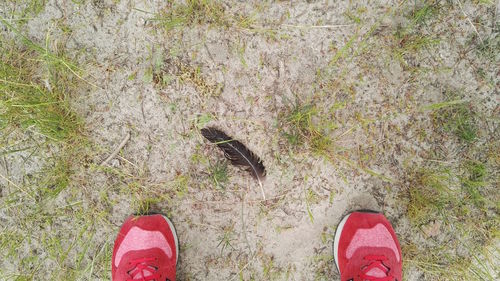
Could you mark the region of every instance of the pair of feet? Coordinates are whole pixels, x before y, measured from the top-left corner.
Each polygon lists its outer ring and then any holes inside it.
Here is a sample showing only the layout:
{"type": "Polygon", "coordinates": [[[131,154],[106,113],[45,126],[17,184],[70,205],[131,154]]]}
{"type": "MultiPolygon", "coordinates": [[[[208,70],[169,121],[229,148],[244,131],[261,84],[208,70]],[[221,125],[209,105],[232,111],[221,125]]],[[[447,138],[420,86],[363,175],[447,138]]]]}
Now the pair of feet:
{"type": "MultiPolygon", "coordinates": [[[[333,245],[334,259],[341,276],[341,281],[375,280],[379,281],[402,280],[402,260],[400,246],[394,231],[388,220],[382,214],[371,212],[353,212],[343,218],[337,229],[333,245]]],[[[125,221],[115,241],[112,259],[112,281],[122,281],[152,280],[159,281],[175,281],[179,249],[175,228],[169,219],[161,215],[150,215],[137,217],[131,216],[125,221]]]]}

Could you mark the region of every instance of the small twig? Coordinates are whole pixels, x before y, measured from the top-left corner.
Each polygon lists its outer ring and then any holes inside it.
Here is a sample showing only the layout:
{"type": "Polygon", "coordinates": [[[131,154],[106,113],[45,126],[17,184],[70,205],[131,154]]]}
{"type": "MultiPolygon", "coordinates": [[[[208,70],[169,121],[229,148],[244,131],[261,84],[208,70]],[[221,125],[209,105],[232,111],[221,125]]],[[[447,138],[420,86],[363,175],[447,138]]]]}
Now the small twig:
{"type": "Polygon", "coordinates": [[[119,158],[128,163],[136,168],[139,168],[137,165],[125,158],[119,155],[118,156],[119,158]]]}
{"type": "Polygon", "coordinates": [[[123,140],[116,149],[112,152],[110,156],[108,157],[99,165],[104,166],[105,166],[109,161],[113,159],[126,144],[130,138],[131,135],[129,131],[123,140]]]}
{"type": "Polygon", "coordinates": [[[12,181],[8,178],[2,174],[0,172],[0,177],[4,179],[6,181],[12,185],[16,188],[20,190],[30,197],[30,198],[34,200],[35,199],[30,193],[19,186],[12,181]]]}
{"type": "Polygon", "coordinates": [[[457,0],[459,6],[461,11],[465,17],[466,19],[472,27],[481,42],[482,45],[483,43],[483,41],[478,31],[475,26],[472,22],[469,17],[465,12],[463,9],[462,5],[460,0],[457,0]]]}
{"type": "Polygon", "coordinates": [[[254,261],[257,255],[256,251],[250,258],[250,259],[240,270],[240,271],[231,278],[230,281],[236,280],[245,269],[254,261]]]}

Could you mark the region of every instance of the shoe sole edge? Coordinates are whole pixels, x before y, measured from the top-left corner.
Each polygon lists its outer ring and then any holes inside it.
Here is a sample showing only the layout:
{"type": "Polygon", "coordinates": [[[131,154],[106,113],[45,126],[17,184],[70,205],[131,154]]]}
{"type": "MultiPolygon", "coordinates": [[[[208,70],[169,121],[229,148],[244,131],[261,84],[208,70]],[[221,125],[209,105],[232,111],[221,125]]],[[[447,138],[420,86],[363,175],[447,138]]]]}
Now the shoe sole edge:
{"type": "Polygon", "coordinates": [[[345,215],[341,221],[338,225],[336,230],[334,239],[333,250],[334,260],[337,267],[337,269],[339,272],[340,274],[340,270],[338,260],[338,250],[340,238],[343,228],[347,220],[350,216],[353,213],[348,213],[350,214],[345,215]]]}
{"type": "Polygon", "coordinates": [[[340,275],[340,271],[338,259],[338,249],[340,240],[340,236],[342,232],[344,226],[347,220],[350,216],[352,214],[357,212],[362,213],[373,213],[378,214],[379,212],[373,210],[367,209],[360,209],[362,210],[358,210],[351,212],[344,216],[338,225],[335,234],[333,248],[333,254],[335,263],[337,267],[337,269],[340,275]]]}
{"type": "Polygon", "coordinates": [[[178,262],[179,250],[179,245],[178,238],[175,227],[171,220],[167,217],[164,215],[161,216],[165,219],[169,226],[172,232],[174,239],[176,250],[176,266],[178,262]]]}

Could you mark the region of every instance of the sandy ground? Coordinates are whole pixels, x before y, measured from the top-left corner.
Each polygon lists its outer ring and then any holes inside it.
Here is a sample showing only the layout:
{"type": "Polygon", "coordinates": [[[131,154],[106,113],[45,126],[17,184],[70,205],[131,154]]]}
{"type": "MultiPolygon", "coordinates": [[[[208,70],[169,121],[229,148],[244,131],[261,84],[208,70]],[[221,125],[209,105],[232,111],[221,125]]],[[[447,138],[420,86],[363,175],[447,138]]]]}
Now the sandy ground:
{"type": "MultiPolygon", "coordinates": [[[[475,70],[480,61],[474,55],[462,55],[467,38],[475,32],[458,9],[444,17],[443,23],[424,29],[446,38],[415,56],[404,56],[406,67],[382,50],[394,45],[387,37],[406,21],[395,1],[285,2],[227,2],[223,4],[227,16],[249,15],[253,18],[252,27],[220,27],[206,24],[185,26],[166,32],[154,18],[166,9],[163,1],[97,0],[76,4],[70,1],[48,0],[43,11],[26,25],[28,37],[42,42],[48,33],[62,44],[90,75],[86,79],[97,86],[86,86],[73,97],[73,106],[84,119],[89,137],[94,144],[93,164],[76,176],[70,191],[63,191],[58,199],[62,205],[81,200],[83,208],[96,210],[96,220],[83,237],[91,244],[83,259],[88,264],[102,251],[107,257],[83,279],[104,280],[109,278],[110,247],[123,220],[130,214],[138,211],[140,201],[154,201],[149,210],[167,213],[175,224],[181,245],[178,280],[338,280],[338,274],[331,258],[333,236],[337,224],[345,213],[361,208],[382,211],[391,220],[403,244],[411,235],[408,221],[403,215],[404,208],[397,197],[397,190],[406,187],[405,168],[431,158],[432,141],[420,134],[431,126],[432,120],[421,110],[422,106],[442,101],[445,89],[455,89],[479,101],[485,114],[498,110],[499,96],[496,89],[495,66],[484,66],[490,80],[478,77],[475,70]],[[245,171],[229,167],[229,180],[224,189],[216,189],[208,174],[210,164],[223,157],[219,151],[202,138],[198,129],[208,125],[219,127],[246,144],[263,159],[267,172],[264,188],[267,200],[263,202],[258,185],[245,171]],[[279,118],[297,103],[314,103],[332,126],[327,132],[341,158],[328,159],[310,152],[307,145],[292,148],[282,136],[279,118]],[[131,137],[119,155],[104,169],[97,165],[130,133],[131,137]],[[353,43],[340,58],[334,59],[353,38],[353,43]],[[416,73],[408,70],[408,65],[427,69],[416,73]],[[59,29],[61,22],[72,31],[68,34],[59,29]],[[225,234],[230,245],[221,243],[225,234]],[[349,15],[359,16],[359,23],[349,15]]],[[[62,239],[71,239],[72,227],[86,224],[67,217],[58,221],[62,239]]],[[[463,9],[472,17],[490,12],[466,2],[463,9]]],[[[78,244],[65,263],[71,264],[83,246],[78,244]]],[[[419,280],[419,270],[410,269],[406,280],[419,280]]],[[[451,151],[459,149],[453,141],[447,141],[451,151]]]]}

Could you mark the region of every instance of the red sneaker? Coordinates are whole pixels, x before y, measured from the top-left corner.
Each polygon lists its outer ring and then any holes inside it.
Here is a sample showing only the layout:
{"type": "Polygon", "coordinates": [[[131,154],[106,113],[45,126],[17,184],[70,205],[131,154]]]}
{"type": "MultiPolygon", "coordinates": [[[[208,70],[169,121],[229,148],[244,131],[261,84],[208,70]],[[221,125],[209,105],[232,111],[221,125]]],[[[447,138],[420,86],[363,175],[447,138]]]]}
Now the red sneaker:
{"type": "Polygon", "coordinates": [[[334,242],[334,258],[341,277],[341,281],[351,280],[356,281],[374,280],[381,281],[395,280],[402,281],[402,258],[400,246],[395,233],[389,221],[382,214],[370,212],[353,212],[343,218],[336,231],[334,242]]]}
{"type": "Polygon", "coordinates": [[[120,230],[115,241],[112,257],[112,281],[132,281],[139,280],[144,281],[148,280],[163,281],[167,280],[171,281],[175,281],[176,271],[176,266],[178,258],[178,241],[174,227],[171,221],[167,218],[161,215],[157,215],[135,216],[131,216],[125,221],[120,230]]]}

